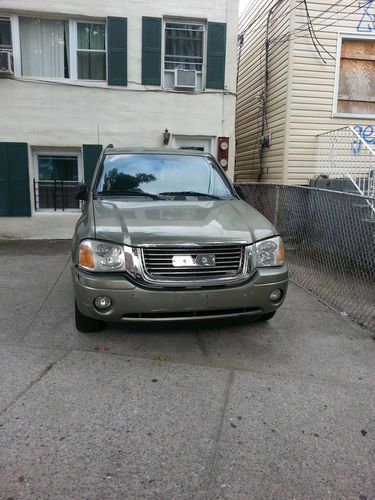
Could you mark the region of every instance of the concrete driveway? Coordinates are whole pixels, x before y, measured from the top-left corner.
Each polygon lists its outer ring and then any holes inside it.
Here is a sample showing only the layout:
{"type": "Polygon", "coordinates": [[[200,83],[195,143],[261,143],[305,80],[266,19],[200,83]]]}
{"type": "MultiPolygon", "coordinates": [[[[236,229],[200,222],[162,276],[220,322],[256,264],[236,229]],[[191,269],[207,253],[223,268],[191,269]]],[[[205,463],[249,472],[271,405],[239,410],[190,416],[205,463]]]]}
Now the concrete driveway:
{"type": "Polygon", "coordinates": [[[286,304],[268,324],[222,322],[208,325],[111,327],[98,334],[80,334],[74,329],[68,242],[4,242],[0,242],[0,499],[110,499],[115,498],[188,499],[315,499],[326,498],[371,500],[375,497],[375,342],[367,332],[325,307],[302,290],[292,285],[286,304]]]}

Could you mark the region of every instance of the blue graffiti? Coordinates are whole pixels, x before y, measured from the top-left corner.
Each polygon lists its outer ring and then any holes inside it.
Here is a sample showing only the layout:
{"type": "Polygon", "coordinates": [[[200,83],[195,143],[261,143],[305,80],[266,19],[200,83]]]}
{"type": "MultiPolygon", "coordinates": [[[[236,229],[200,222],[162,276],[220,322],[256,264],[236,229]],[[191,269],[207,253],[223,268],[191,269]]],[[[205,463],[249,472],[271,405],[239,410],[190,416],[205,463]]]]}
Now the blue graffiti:
{"type": "MultiPolygon", "coordinates": [[[[365,126],[355,125],[353,128],[362,139],[368,144],[375,145],[375,133],[374,126],[370,125],[365,126]]],[[[357,138],[355,138],[352,143],[351,147],[353,156],[358,156],[361,154],[363,143],[357,138]]]]}
{"type": "Polygon", "coordinates": [[[358,7],[363,9],[362,16],[357,26],[357,32],[364,33],[368,33],[375,32],[375,15],[370,13],[370,9],[372,6],[374,0],[369,1],[358,1],[358,7]]]}

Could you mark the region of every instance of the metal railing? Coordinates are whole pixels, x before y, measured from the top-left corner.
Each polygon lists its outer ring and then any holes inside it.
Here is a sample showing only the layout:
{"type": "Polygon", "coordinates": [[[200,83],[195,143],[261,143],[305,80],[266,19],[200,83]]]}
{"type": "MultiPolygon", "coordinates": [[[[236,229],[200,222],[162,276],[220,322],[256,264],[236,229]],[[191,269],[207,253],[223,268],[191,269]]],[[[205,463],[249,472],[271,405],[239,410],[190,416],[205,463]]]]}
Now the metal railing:
{"type": "Polygon", "coordinates": [[[80,182],[55,179],[56,180],[42,180],[36,181],[35,178],[33,182],[34,188],[34,203],[36,211],[45,210],[63,211],[80,209],[80,202],[75,197],[78,191],[80,182]]]}
{"type": "Polygon", "coordinates": [[[372,199],[359,195],[299,186],[255,183],[239,184],[247,201],[264,215],[274,224],[284,241],[292,281],[310,291],[323,302],[351,319],[375,332],[375,220],[369,217],[371,210],[366,202],[372,199]]]}
{"type": "Polygon", "coordinates": [[[375,141],[360,127],[347,126],[342,128],[324,133],[317,136],[317,174],[332,179],[349,179],[352,190],[366,197],[371,198],[366,202],[375,213],[375,151],[371,146],[375,141]]]}

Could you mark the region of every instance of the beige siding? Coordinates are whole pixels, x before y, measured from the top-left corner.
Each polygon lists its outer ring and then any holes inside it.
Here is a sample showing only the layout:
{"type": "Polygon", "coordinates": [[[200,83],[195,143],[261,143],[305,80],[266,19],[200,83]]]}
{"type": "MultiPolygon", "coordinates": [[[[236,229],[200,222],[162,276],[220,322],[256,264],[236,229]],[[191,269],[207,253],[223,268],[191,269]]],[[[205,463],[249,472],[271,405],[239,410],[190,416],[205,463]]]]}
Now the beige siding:
{"type": "MultiPolygon", "coordinates": [[[[261,159],[259,140],[262,132],[262,96],[265,90],[265,52],[267,12],[270,4],[269,0],[252,1],[249,8],[240,21],[240,34],[251,23],[252,25],[246,34],[240,56],[237,98],[236,127],[236,138],[237,142],[236,153],[235,179],[239,181],[256,180],[260,177],[264,180],[277,180],[283,176],[283,166],[285,135],[285,124],[287,103],[288,61],[289,49],[288,44],[272,44],[269,53],[269,79],[267,89],[267,126],[266,134],[270,134],[272,139],[271,147],[265,150],[261,159]]],[[[289,27],[289,18],[290,0],[283,0],[271,16],[269,27],[269,38],[276,38],[288,33],[289,27]]]]}
{"type": "MultiPolygon", "coordinates": [[[[271,147],[263,154],[261,180],[273,180],[304,184],[315,174],[316,135],[331,130],[351,125],[373,125],[375,131],[375,117],[365,118],[356,116],[342,117],[333,116],[338,34],[375,39],[375,28],[369,16],[361,25],[362,29],[370,28],[370,33],[361,33],[356,30],[363,17],[363,11],[355,1],[343,0],[337,4],[331,0],[308,0],[309,11],[320,43],[333,55],[333,60],[320,48],[325,64],[320,58],[311,40],[307,26],[305,7],[299,0],[289,0],[282,3],[270,23],[271,54],[267,120],[272,139],[271,147]],[[288,18],[281,17],[290,11],[288,18]],[[284,33],[291,35],[279,37],[284,33]]],[[[237,141],[236,178],[240,180],[257,179],[259,169],[258,138],[260,134],[260,127],[257,122],[257,112],[259,108],[257,97],[264,87],[264,49],[266,16],[257,22],[256,27],[265,26],[256,33],[252,32],[246,37],[241,60],[238,91],[236,125],[237,141]],[[259,70],[259,58],[262,58],[262,66],[259,70]]],[[[254,1],[240,27],[240,31],[263,11],[269,9],[270,2],[254,1]]],[[[370,14],[375,16],[375,5],[371,5],[370,14]]]]}
{"type": "MultiPolygon", "coordinates": [[[[352,117],[332,117],[335,81],[336,62],[321,50],[326,64],[321,61],[312,43],[305,25],[306,21],[306,14],[302,4],[295,12],[295,20],[296,28],[306,28],[291,40],[293,57],[291,61],[291,74],[292,90],[290,95],[288,152],[286,157],[288,174],[287,181],[294,183],[306,183],[314,174],[316,135],[330,130],[355,124],[364,125],[370,124],[375,125],[375,120],[352,117]]],[[[321,44],[336,58],[338,33],[360,35],[357,31],[357,27],[361,20],[363,14],[362,10],[355,12],[358,7],[358,3],[353,4],[352,0],[344,0],[332,9],[332,0],[309,0],[308,4],[311,18],[322,17],[314,22],[315,30],[321,44]],[[330,7],[330,12],[321,13],[330,7]]],[[[371,7],[370,13],[375,15],[375,7],[371,7]]],[[[375,37],[375,30],[368,35],[375,37]]]]}

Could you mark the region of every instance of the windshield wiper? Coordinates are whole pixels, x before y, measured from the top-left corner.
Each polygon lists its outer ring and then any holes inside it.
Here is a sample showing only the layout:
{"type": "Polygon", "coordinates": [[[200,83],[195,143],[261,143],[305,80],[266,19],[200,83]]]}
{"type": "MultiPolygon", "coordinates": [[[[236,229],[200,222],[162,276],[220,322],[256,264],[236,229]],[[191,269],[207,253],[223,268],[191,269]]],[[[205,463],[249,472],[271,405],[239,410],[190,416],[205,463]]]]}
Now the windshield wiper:
{"type": "Polygon", "coordinates": [[[161,200],[162,198],[155,194],[149,193],[142,191],[138,191],[127,190],[123,191],[100,191],[96,193],[100,196],[138,196],[147,197],[151,198],[155,200],[161,200]]]}
{"type": "Polygon", "coordinates": [[[217,196],[199,192],[193,191],[172,191],[170,192],[160,192],[159,195],[164,196],[172,195],[192,196],[198,196],[207,197],[213,199],[218,199],[216,200],[223,199],[217,196]]]}

